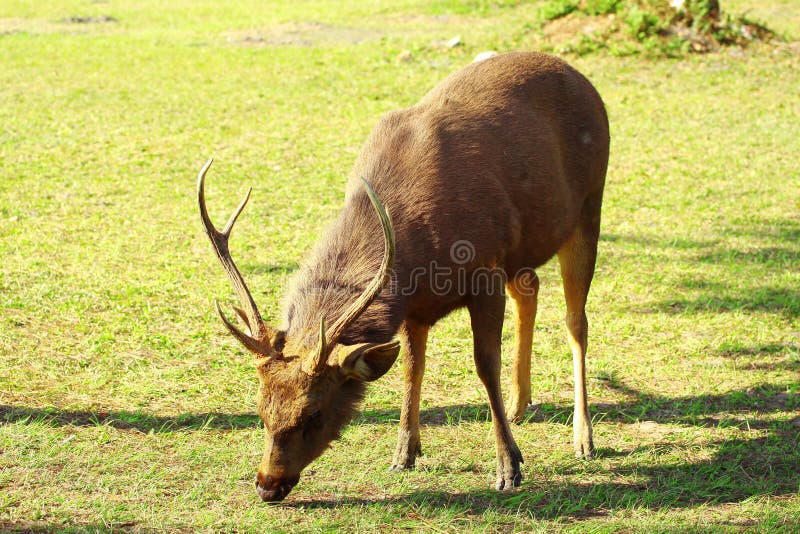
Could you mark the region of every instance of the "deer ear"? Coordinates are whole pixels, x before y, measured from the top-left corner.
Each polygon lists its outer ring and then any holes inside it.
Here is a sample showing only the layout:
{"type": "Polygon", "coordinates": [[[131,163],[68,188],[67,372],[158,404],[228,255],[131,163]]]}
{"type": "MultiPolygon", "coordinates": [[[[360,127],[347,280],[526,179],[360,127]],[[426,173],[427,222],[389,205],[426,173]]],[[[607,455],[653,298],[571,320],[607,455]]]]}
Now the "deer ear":
{"type": "Polygon", "coordinates": [[[341,372],[347,377],[363,381],[372,381],[381,377],[389,370],[396,360],[400,349],[399,341],[391,341],[387,343],[366,343],[354,345],[338,345],[334,350],[341,372]]]}

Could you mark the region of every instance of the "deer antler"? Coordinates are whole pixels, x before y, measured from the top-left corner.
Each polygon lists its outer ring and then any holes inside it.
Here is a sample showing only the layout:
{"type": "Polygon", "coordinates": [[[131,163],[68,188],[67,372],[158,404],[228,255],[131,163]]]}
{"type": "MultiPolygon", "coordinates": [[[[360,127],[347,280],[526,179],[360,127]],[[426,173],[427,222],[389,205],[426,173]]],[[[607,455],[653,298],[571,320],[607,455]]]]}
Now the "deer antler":
{"type": "Polygon", "coordinates": [[[229,252],[228,241],[233,226],[248,201],[252,189],[249,189],[241,202],[229,219],[222,231],[216,229],[210,219],[205,205],[204,184],[205,176],[214,159],[209,159],[199,173],[197,189],[200,213],[204,228],[212,243],[217,256],[228,275],[240,300],[243,310],[236,309],[238,315],[244,320],[249,330],[248,334],[241,331],[227,319],[220,309],[219,304],[215,301],[216,308],[227,329],[248,349],[258,355],[265,356],[275,355],[269,339],[270,330],[263,321],[249,290],[246,285],[229,252]]]}
{"type": "Polygon", "coordinates": [[[329,335],[326,337],[324,321],[321,326],[321,346],[325,347],[324,351],[321,350],[320,358],[324,359],[344,332],[366,309],[375,299],[390,278],[389,272],[393,266],[395,253],[395,238],[390,219],[385,209],[371,185],[362,177],[369,198],[380,220],[384,236],[384,256],[378,272],[364,291],[359,297],[335,323],[331,326],[329,335]]]}

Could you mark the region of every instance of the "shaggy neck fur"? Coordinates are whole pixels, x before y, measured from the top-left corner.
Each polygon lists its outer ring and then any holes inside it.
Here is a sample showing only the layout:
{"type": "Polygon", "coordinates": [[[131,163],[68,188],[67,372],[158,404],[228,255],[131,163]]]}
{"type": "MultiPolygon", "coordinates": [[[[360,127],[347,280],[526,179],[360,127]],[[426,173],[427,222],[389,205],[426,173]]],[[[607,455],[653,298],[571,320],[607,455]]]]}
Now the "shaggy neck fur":
{"type": "MultiPolygon", "coordinates": [[[[333,324],[361,294],[377,273],[384,254],[383,233],[377,216],[365,192],[361,189],[347,199],[344,208],[325,236],[316,246],[309,259],[303,266],[288,297],[283,329],[289,339],[308,338],[307,343],[318,343],[320,319],[324,316],[327,326],[333,324]]],[[[388,342],[399,328],[405,304],[399,295],[394,294],[390,282],[362,315],[347,329],[338,341],[342,344],[352,344],[366,342],[388,342]]]]}

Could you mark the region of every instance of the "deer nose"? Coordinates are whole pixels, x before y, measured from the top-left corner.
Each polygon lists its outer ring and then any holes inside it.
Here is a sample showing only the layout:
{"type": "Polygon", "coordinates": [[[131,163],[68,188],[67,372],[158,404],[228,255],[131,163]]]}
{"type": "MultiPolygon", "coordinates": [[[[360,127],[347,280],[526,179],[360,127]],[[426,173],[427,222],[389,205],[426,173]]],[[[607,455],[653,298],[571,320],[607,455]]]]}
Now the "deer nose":
{"type": "Polygon", "coordinates": [[[263,475],[259,472],[257,476],[256,483],[257,492],[262,501],[267,502],[275,502],[283,500],[289,493],[299,480],[299,476],[287,478],[278,478],[267,475],[263,475]]]}

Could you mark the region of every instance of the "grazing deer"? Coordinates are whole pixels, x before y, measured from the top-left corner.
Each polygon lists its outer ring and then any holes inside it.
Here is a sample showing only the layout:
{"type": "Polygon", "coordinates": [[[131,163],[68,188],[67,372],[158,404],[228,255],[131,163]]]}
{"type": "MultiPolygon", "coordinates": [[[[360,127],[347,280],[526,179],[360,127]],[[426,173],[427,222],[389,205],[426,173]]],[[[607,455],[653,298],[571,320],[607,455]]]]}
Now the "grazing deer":
{"type": "Polygon", "coordinates": [[[210,160],[198,174],[198,198],[202,222],[243,306],[235,310],[248,329],[241,331],[216,307],[229,332],[254,354],[259,381],[258,411],[265,427],[265,449],[255,483],[263,501],[281,501],[298,481],[301,470],[322,453],[353,415],[367,383],[384,375],[402,351],[405,383],[398,442],[391,469],[411,469],[420,453],[419,405],[429,328],[452,310],[466,305],[470,314],[475,366],[488,394],[497,449],[497,489],[511,488],[520,484],[522,457],[512,435],[509,420],[520,421],[530,400],[530,356],[539,285],[534,270],[557,254],[560,263],[567,307],[566,322],[573,356],[575,394],[574,447],[577,457],[593,456],[592,428],[587,403],[584,362],[588,327],[584,309],[594,270],[609,145],[608,121],[601,98],[587,79],[559,59],[539,53],[509,53],[474,63],[448,77],[412,108],[389,113],[377,123],[356,162],[347,187],[344,209],[301,269],[287,301],[283,326],[278,330],[265,324],[227,246],[232,227],[249,198],[249,191],[221,232],[212,225],[205,206],[204,181],[210,160]],[[507,290],[515,306],[516,343],[510,406],[507,417],[500,389],[501,335],[507,290]],[[500,272],[506,292],[494,275],[500,272]]]}

